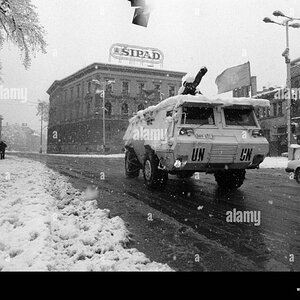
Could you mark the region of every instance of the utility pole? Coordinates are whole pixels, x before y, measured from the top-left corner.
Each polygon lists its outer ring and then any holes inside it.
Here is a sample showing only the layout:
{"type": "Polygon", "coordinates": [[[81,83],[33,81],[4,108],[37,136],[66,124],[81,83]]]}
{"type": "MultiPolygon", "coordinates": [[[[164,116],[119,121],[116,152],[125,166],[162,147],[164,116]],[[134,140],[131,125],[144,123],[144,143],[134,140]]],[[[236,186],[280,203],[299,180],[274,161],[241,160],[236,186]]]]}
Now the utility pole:
{"type": "Polygon", "coordinates": [[[40,148],[40,153],[43,153],[43,120],[44,108],[44,104],[42,103],[40,104],[41,108],[41,133],[40,148]]]}
{"type": "Polygon", "coordinates": [[[289,43],[289,24],[290,20],[287,20],[285,25],[286,27],[286,49],[284,54],[283,55],[285,58],[287,69],[287,84],[286,82],[288,92],[287,107],[287,126],[288,144],[288,148],[291,144],[291,92],[292,94],[291,87],[291,62],[289,52],[290,52],[289,43]]]}
{"type": "Polygon", "coordinates": [[[105,117],[106,119],[105,113],[107,109],[105,107],[105,96],[107,86],[114,84],[116,82],[113,80],[108,80],[104,82],[100,82],[99,80],[93,79],[92,81],[93,83],[96,87],[96,93],[99,93],[103,99],[103,105],[102,109],[103,113],[102,117],[103,127],[103,151],[105,154],[106,148],[106,131],[105,126],[106,128],[105,120],[106,122],[105,117]],[[103,85],[103,90],[101,90],[101,85],[103,85]]]}
{"type": "Polygon", "coordinates": [[[282,17],[286,19],[281,23],[277,22],[276,22],[267,17],[262,20],[266,23],[273,23],[281,26],[285,26],[286,30],[286,48],[282,55],[285,59],[286,64],[287,68],[287,75],[286,86],[288,94],[286,113],[287,117],[287,136],[288,146],[289,148],[293,140],[294,143],[294,138],[292,137],[291,124],[291,97],[292,93],[291,78],[291,61],[290,56],[289,33],[289,27],[296,28],[300,28],[300,23],[291,23],[297,20],[298,20],[299,22],[300,18],[296,18],[290,17],[281,12],[281,11],[278,10],[273,12],[273,15],[277,17],[282,17]]]}
{"type": "Polygon", "coordinates": [[[42,145],[43,137],[42,139],[43,124],[43,118],[44,108],[44,104],[42,103],[39,104],[41,108],[41,124],[40,139],[40,150],[39,152],[41,155],[42,151],[42,145]]]}
{"type": "Polygon", "coordinates": [[[106,140],[105,135],[106,137],[106,133],[105,126],[106,128],[105,119],[105,91],[106,85],[103,90],[103,144],[104,152],[105,154],[106,144],[106,140]]]}

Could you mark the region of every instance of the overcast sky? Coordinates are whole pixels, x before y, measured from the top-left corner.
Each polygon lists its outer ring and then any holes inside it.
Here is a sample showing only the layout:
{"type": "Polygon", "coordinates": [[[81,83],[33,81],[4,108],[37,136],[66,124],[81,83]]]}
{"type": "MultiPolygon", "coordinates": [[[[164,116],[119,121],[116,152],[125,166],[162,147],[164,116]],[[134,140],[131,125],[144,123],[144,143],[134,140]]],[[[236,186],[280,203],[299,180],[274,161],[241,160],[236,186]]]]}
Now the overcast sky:
{"type": "MultiPolygon", "coordinates": [[[[28,88],[28,101],[48,100],[47,90],[54,80],[61,79],[94,62],[108,62],[110,46],[115,43],[122,43],[159,48],[165,54],[164,69],[196,73],[202,65],[206,65],[209,71],[201,83],[201,91],[207,95],[217,94],[215,79],[226,68],[250,61],[252,75],[257,76],[258,88],[285,84],[286,70],[284,59],[281,55],[285,48],[285,28],[277,25],[263,23],[262,19],[267,16],[272,17],[272,12],[279,9],[287,14],[300,18],[300,0],[294,0],[154,0],[147,0],[152,3],[153,9],[147,28],[131,24],[134,11],[127,0],[34,0],[41,22],[47,32],[46,38],[48,43],[47,54],[38,54],[33,60],[29,70],[24,70],[18,53],[13,46],[5,47],[1,52],[3,87],[28,88]]],[[[39,128],[35,107],[31,105],[0,100],[0,112],[5,118],[4,123],[26,123],[35,130],[39,128]]],[[[291,59],[300,57],[300,29],[290,28],[291,59]]]]}

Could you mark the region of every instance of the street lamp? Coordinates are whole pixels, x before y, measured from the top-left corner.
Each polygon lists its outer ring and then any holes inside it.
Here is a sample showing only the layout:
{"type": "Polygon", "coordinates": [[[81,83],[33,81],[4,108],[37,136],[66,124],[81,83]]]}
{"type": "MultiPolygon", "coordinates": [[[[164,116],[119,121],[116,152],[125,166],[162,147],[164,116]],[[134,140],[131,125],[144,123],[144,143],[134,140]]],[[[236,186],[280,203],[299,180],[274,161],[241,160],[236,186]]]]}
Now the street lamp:
{"type": "Polygon", "coordinates": [[[282,17],[286,19],[281,23],[277,22],[276,22],[267,17],[262,20],[266,23],[273,23],[281,26],[285,26],[286,28],[286,48],[284,52],[282,54],[283,57],[285,57],[285,61],[287,66],[287,77],[286,84],[288,93],[287,106],[287,124],[288,144],[288,148],[291,144],[291,138],[292,140],[291,130],[291,62],[289,52],[290,54],[289,37],[289,27],[296,28],[300,28],[300,23],[290,23],[299,20],[300,20],[300,18],[293,18],[286,15],[280,11],[278,10],[277,10],[273,12],[273,15],[277,17],[282,17]]]}
{"type": "Polygon", "coordinates": [[[105,135],[106,137],[105,126],[105,111],[107,110],[105,107],[105,93],[106,87],[115,83],[115,81],[109,80],[102,82],[96,79],[93,79],[92,82],[96,87],[96,89],[95,93],[100,94],[100,98],[101,96],[103,99],[103,108],[102,106],[103,114],[103,149],[105,153],[106,145],[106,140],[105,135]],[[101,85],[103,85],[103,90],[101,90],[101,85]]]}

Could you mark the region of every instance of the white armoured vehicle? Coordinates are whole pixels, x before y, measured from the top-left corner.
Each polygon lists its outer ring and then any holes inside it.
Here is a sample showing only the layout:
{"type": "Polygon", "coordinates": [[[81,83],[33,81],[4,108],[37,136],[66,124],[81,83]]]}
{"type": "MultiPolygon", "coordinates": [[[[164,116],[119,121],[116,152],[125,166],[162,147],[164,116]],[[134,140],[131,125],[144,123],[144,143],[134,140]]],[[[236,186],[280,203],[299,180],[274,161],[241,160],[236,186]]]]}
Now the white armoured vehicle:
{"type": "Polygon", "coordinates": [[[246,169],[258,168],[269,151],[268,141],[264,138],[256,117],[254,107],[264,107],[270,105],[268,100],[246,98],[210,99],[202,95],[179,95],[167,99],[154,106],[149,107],[139,112],[129,120],[129,125],[124,136],[125,146],[125,170],[127,177],[133,178],[139,176],[139,171],[143,170],[145,183],[149,188],[161,187],[165,185],[169,174],[176,175],[180,178],[191,178],[195,172],[204,172],[214,174],[218,185],[223,188],[238,188],[244,183],[246,169]]]}

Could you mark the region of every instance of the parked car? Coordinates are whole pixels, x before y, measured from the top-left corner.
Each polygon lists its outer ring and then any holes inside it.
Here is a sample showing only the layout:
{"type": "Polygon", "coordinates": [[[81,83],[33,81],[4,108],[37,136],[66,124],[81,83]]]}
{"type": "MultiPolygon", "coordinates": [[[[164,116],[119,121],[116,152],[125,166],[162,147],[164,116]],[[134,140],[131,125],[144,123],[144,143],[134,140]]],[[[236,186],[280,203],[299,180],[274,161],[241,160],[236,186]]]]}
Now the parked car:
{"type": "Polygon", "coordinates": [[[294,174],[293,178],[300,184],[300,145],[296,144],[290,145],[288,158],[289,159],[286,171],[287,172],[291,174],[292,173],[294,174]]]}

